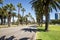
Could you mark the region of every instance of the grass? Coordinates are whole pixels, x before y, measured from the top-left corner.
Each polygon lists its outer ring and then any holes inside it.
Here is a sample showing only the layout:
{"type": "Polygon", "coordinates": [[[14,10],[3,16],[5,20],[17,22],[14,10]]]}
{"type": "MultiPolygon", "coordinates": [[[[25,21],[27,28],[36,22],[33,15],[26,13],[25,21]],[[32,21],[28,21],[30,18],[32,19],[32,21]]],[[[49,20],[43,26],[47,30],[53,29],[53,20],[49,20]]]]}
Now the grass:
{"type": "MultiPolygon", "coordinates": [[[[36,39],[39,40],[60,40],[60,25],[49,25],[49,32],[46,32],[40,31],[36,33],[36,39]]],[[[44,27],[38,27],[38,29],[44,29],[44,27]]]]}

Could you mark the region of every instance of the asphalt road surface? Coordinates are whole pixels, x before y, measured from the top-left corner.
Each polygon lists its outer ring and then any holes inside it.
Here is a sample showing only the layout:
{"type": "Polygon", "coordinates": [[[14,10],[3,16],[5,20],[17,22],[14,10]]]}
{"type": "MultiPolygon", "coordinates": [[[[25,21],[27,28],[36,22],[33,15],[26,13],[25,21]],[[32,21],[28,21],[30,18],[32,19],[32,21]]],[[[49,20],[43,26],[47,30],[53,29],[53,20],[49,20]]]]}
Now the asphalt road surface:
{"type": "Polygon", "coordinates": [[[0,28],[0,40],[35,40],[36,38],[36,26],[34,25],[31,25],[27,26],[20,26],[14,27],[4,28],[0,28]]]}

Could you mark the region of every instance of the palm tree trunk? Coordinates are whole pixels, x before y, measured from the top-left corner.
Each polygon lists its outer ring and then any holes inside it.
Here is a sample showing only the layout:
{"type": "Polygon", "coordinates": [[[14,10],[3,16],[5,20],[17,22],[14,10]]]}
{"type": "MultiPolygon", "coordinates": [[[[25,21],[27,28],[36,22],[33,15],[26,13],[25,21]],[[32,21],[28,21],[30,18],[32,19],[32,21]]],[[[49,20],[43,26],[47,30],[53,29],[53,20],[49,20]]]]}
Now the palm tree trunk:
{"type": "Polygon", "coordinates": [[[22,26],[23,24],[23,14],[25,13],[22,13],[22,26]]]}
{"type": "Polygon", "coordinates": [[[20,23],[22,26],[22,18],[21,16],[20,23]]]}
{"type": "Polygon", "coordinates": [[[18,8],[18,26],[20,24],[19,17],[20,8],[18,8]]]}
{"type": "Polygon", "coordinates": [[[27,17],[26,20],[26,26],[28,24],[27,21],[27,17]]]}
{"type": "Polygon", "coordinates": [[[13,18],[13,25],[15,21],[14,20],[14,15],[13,18]]]}
{"type": "Polygon", "coordinates": [[[8,27],[10,27],[11,21],[11,12],[9,12],[8,15],[9,15],[8,18],[8,27]]]}
{"type": "Polygon", "coordinates": [[[3,25],[3,15],[1,18],[1,25],[3,25]]]}
{"type": "Polygon", "coordinates": [[[3,19],[1,17],[1,26],[3,23],[3,19]]]}
{"type": "Polygon", "coordinates": [[[6,22],[6,18],[4,18],[4,26],[6,22]]]}
{"type": "Polygon", "coordinates": [[[9,18],[8,16],[8,27],[10,27],[9,18]]]}
{"type": "Polygon", "coordinates": [[[48,31],[48,26],[49,18],[48,7],[47,5],[46,8],[46,12],[45,10],[46,14],[45,17],[46,15],[45,19],[46,17],[45,27],[45,31],[48,31]]]}
{"type": "Polygon", "coordinates": [[[41,26],[40,19],[38,19],[38,25],[41,26]]]}

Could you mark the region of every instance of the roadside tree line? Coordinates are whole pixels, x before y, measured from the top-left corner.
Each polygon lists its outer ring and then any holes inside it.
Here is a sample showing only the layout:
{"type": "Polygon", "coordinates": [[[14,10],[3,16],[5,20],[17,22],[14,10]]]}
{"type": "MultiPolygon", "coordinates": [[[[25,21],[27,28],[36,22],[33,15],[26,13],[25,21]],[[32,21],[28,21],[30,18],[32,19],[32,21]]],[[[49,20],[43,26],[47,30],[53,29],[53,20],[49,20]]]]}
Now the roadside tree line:
{"type": "Polygon", "coordinates": [[[20,24],[24,24],[24,23],[28,24],[29,20],[28,21],[28,17],[31,17],[31,19],[35,19],[31,16],[31,13],[28,14],[24,16],[24,12],[26,11],[25,8],[23,8],[21,3],[19,3],[17,4],[18,10],[18,16],[16,12],[15,13],[16,10],[15,5],[14,5],[11,3],[5,5],[3,4],[4,0],[0,0],[0,4],[2,5],[0,8],[0,15],[1,25],[5,25],[6,23],[6,19],[7,21],[7,23],[10,28],[11,22],[11,18],[13,18],[13,23],[11,24],[15,24],[14,16],[15,17],[19,18],[18,19],[16,23],[19,25],[20,24]],[[20,13],[22,10],[22,15],[20,15],[20,13]]]}

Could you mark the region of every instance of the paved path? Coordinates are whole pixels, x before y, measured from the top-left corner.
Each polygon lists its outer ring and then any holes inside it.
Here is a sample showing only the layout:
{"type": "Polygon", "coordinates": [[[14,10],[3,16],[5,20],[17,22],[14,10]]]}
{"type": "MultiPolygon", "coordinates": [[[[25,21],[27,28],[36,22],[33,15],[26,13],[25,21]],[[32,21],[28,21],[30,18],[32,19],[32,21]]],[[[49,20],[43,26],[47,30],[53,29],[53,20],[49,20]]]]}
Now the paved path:
{"type": "Polygon", "coordinates": [[[1,28],[0,31],[0,40],[35,40],[36,31],[36,27],[34,26],[25,26],[21,27],[23,26],[17,26],[19,27],[15,27],[5,28],[1,28]]]}

